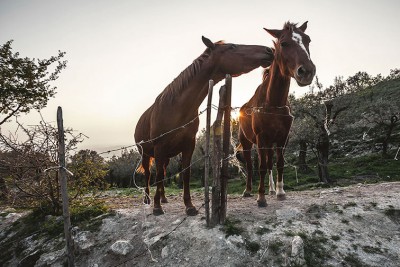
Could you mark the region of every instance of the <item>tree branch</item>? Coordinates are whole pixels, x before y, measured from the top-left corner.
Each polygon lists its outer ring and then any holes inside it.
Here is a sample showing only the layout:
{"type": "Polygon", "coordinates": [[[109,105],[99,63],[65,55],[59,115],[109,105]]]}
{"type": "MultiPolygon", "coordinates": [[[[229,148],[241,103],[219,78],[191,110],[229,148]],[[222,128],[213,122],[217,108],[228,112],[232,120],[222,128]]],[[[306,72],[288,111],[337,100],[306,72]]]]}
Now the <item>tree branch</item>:
{"type": "Polygon", "coordinates": [[[4,123],[15,114],[19,111],[22,106],[20,105],[16,108],[18,109],[12,110],[12,111],[9,115],[5,115],[7,116],[1,121],[0,120],[0,125],[2,125],[4,123]]]}

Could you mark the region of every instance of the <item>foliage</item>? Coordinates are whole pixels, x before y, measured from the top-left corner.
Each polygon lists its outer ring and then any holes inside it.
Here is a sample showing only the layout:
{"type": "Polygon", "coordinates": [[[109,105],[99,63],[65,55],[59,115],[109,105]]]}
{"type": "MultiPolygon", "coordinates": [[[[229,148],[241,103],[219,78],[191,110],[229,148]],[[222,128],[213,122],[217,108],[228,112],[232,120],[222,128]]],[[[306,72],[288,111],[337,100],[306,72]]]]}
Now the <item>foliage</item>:
{"type": "Polygon", "coordinates": [[[99,188],[103,189],[107,187],[105,179],[104,179],[107,172],[107,165],[104,160],[96,151],[88,150],[81,150],[70,158],[70,162],[67,167],[74,175],[69,179],[70,189],[75,191],[75,198],[80,195],[90,190],[95,190],[99,188]]]}
{"type": "Polygon", "coordinates": [[[21,113],[27,113],[32,109],[40,110],[41,108],[45,107],[49,98],[54,97],[56,88],[55,86],[51,86],[50,83],[58,79],[59,74],[66,66],[67,61],[60,61],[66,53],[59,51],[57,56],[52,56],[48,59],[41,60],[31,59],[27,57],[23,58],[19,58],[19,52],[12,53],[12,41],[9,41],[0,47],[0,125],[6,122],[8,119],[21,113]],[[57,66],[53,66],[56,62],[57,66]]]}
{"type": "MultiPolygon", "coordinates": [[[[140,159],[139,153],[131,149],[132,150],[123,150],[120,157],[114,155],[109,161],[108,159],[109,172],[106,177],[107,181],[109,182],[111,186],[124,187],[132,187],[132,177],[135,171],[135,168],[138,163],[140,159]]],[[[138,176],[141,174],[135,174],[138,176]]]]}

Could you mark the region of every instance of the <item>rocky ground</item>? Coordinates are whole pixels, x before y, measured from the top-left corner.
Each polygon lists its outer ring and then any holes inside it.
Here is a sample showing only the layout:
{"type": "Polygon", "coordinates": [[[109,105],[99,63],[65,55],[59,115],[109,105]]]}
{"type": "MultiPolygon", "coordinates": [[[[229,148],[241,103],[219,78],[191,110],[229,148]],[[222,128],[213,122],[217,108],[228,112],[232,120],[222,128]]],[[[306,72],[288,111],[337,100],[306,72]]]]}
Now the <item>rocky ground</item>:
{"type": "MultiPolygon", "coordinates": [[[[273,196],[267,197],[268,207],[259,209],[256,204],[256,197],[244,198],[237,196],[230,196],[228,200],[228,220],[227,225],[208,229],[205,224],[205,210],[202,206],[203,196],[198,192],[193,195],[194,203],[199,209],[199,215],[190,218],[185,215],[181,196],[169,196],[169,203],[164,204],[165,214],[160,216],[153,216],[151,207],[140,204],[141,197],[103,197],[116,211],[114,216],[101,216],[95,220],[100,223],[96,230],[73,228],[76,253],[76,266],[320,266],[400,266],[400,183],[385,183],[369,185],[356,185],[344,188],[336,188],[297,192],[287,192],[287,200],[279,201],[273,196]]],[[[20,240],[18,247],[20,251],[11,257],[3,266],[62,266],[64,259],[63,239],[61,234],[49,240],[44,238],[38,240],[33,235],[20,240]]],[[[0,246],[7,245],[7,238],[4,234],[11,222],[24,215],[2,210],[4,216],[0,216],[0,246]]]]}

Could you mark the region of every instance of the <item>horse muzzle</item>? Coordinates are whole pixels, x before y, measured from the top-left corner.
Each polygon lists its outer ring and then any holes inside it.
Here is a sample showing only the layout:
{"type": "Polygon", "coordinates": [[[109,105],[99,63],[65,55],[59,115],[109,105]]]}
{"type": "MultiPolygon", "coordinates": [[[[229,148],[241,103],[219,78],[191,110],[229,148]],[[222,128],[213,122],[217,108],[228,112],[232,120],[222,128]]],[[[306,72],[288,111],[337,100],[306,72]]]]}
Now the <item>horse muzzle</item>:
{"type": "Polygon", "coordinates": [[[298,85],[301,86],[306,86],[311,84],[316,72],[316,70],[315,66],[311,61],[310,64],[297,66],[299,67],[295,71],[294,77],[297,82],[298,85]]]}

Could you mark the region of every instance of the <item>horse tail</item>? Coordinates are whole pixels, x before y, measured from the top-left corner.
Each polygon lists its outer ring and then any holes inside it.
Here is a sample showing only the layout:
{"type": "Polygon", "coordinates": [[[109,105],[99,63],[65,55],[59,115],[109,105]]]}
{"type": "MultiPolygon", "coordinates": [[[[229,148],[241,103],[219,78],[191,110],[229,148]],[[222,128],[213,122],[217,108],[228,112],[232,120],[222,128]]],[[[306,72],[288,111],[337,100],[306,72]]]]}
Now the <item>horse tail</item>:
{"type": "MultiPolygon", "coordinates": [[[[145,169],[143,165],[143,161],[140,166],[137,168],[136,172],[139,173],[143,174],[145,173],[145,169]]],[[[149,161],[148,164],[149,168],[153,165],[154,159],[155,158],[151,157],[147,160],[149,161]]]]}

